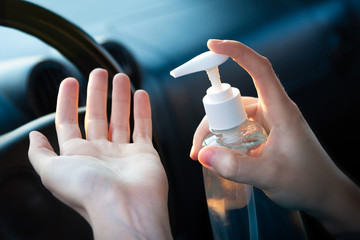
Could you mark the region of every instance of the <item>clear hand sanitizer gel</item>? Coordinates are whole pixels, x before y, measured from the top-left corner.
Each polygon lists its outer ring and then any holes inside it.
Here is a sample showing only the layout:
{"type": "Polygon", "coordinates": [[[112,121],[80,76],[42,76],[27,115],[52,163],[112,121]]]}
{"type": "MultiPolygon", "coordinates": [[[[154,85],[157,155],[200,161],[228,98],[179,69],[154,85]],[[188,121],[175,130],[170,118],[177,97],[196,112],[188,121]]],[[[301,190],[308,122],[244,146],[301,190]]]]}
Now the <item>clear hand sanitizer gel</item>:
{"type": "MultiPolygon", "coordinates": [[[[261,191],[250,186],[225,179],[203,167],[204,182],[208,208],[214,239],[218,240],[237,239],[249,239],[253,240],[264,239],[306,239],[298,212],[292,211],[282,208],[271,201],[261,191]]],[[[208,51],[194,58],[169,73],[174,77],[178,77],[192,73],[205,70],[207,73],[212,85],[207,91],[207,95],[203,98],[203,102],[208,120],[211,133],[203,140],[203,146],[216,145],[223,146],[234,150],[242,154],[248,154],[252,151],[256,151],[267,139],[267,133],[260,124],[249,119],[244,108],[239,90],[225,83],[221,83],[218,66],[227,60],[228,56],[218,54],[208,51]]]]}

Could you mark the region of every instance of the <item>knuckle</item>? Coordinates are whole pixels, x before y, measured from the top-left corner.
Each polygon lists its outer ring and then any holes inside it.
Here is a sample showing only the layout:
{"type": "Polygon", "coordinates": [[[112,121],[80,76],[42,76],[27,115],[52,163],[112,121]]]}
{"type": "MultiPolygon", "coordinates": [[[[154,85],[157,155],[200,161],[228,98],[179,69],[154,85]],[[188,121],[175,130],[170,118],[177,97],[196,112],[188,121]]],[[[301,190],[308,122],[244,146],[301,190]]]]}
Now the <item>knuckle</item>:
{"type": "Polygon", "coordinates": [[[239,167],[238,163],[235,158],[231,155],[231,156],[224,157],[220,162],[221,162],[218,167],[218,171],[221,176],[230,180],[234,180],[234,181],[238,179],[240,175],[239,167]]]}
{"type": "Polygon", "coordinates": [[[284,118],[284,123],[286,123],[291,126],[299,126],[303,123],[306,122],[299,108],[296,103],[295,103],[291,100],[289,101],[288,102],[287,109],[288,113],[287,116],[288,116],[285,120],[284,118]]]}
{"type": "Polygon", "coordinates": [[[263,66],[265,70],[270,71],[274,72],[273,71],[273,68],[271,63],[269,59],[267,57],[263,56],[261,56],[260,59],[263,66]]]}

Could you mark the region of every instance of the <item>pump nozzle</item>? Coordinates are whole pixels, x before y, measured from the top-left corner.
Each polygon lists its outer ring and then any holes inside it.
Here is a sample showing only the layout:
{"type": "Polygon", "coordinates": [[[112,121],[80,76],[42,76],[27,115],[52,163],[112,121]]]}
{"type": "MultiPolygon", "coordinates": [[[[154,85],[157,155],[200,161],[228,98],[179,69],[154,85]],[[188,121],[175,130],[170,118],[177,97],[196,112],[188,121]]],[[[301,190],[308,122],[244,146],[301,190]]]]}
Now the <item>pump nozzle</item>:
{"type": "Polygon", "coordinates": [[[221,91],[221,82],[219,73],[218,66],[225,62],[229,57],[225,55],[215,53],[211,51],[207,51],[197,56],[189,61],[178,67],[170,72],[170,75],[175,78],[183,76],[188,74],[206,70],[210,81],[213,87],[219,91],[221,91]]]}
{"type": "Polygon", "coordinates": [[[214,90],[214,92],[221,92],[222,90],[222,86],[221,82],[220,77],[218,66],[211,68],[206,70],[208,77],[211,83],[214,90]]]}
{"type": "Polygon", "coordinates": [[[206,71],[212,86],[207,90],[207,94],[203,99],[206,114],[208,117],[209,125],[211,129],[219,130],[224,129],[229,129],[238,125],[247,118],[247,116],[243,106],[240,93],[238,89],[232,87],[226,83],[221,83],[218,66],[223,63],[230,57],[209,51],[199,55],[170,72],[170,75],[175,78],[200,71],[206,71]]]}

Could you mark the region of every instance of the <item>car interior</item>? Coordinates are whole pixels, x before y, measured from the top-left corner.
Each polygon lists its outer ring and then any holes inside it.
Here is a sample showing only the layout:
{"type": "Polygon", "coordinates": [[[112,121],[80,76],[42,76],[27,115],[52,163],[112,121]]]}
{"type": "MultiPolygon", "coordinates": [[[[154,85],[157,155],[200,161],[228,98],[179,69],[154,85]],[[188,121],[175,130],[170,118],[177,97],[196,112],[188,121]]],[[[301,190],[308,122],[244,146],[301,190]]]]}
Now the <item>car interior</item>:
{"type": "MultiPolygon", "coordinates": [[[[80,84],[79,119],[82,129],[85,109],[87,79],[91,70],[98,67],[106,69],[109,73],[109,94],[111,90],[111,79],[118,72],[129,74],[132,84],[132,90],[145,89],[149,94],[152,108],[154,143],[161,157],[169,182],[169,212],[173,239],[212,239],[211,230],[203,184],[201,164],[190,159],[189,154],[194,132],[204,115],[202,100],[210,84],[205,73],[201,72],[175,79],[168,75],[170,71],[195,56],[207,50],[206,41],[212,38],[237,40],[247,45],[269,59],[290,98],[296,103],[314,132],[337,166],[358,185],[360,180],[360,165],[355,153],[358,143],[359,128],[356,120],[360,113],[360,102],[356,96],[360,88],[360,2],[355,0],[227,0],[221,1],[181,0],[87,1],[1,0],[0,6],[0,239],[93,239],[90,226],[81,216],[54,197],[44,186],[29,162],[27,154],[29,145],[28,134],[34,129],[46,135],[57,152],[58,148],[54,124],[57,93],[61,81],[68,76],[76,77],[80,84]]],[[[243,96],[256,96],[256,90],[250,76],[233,61],[229,60],[220,67],[221,80],[239,88],[243,96]]],[[[311,216],[301,212],[308,239],[334,239],[331,235],[311,216]]]]}

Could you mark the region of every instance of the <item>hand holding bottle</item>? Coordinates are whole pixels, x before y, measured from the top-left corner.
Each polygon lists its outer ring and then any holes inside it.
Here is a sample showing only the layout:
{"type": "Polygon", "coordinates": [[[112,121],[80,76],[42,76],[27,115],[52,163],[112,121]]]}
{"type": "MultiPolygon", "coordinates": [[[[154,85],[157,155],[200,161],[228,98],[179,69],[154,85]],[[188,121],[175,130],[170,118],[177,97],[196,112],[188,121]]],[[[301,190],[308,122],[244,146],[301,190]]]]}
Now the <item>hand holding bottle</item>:
{"type": "Polygon", "coordinates": [[[129,143],[130,137],[129,121],[130,109],[130,80],[125,74],[117,74],[113,79],[112,112],[109,130],[106,116],[107,86],[108,77],[106,70],[96,69],[90,75],[89,79],[85,122],[86,140],[82,138],[78,123],[78,82],[71,78],[65,79],[60,86],[56,116],[56,127],[60,150],[60,155],[56,154],[45,136],[37,132],[31,132],[30,139],[29,158],[45,186],[59,199],[77,211],[89,222],[93,229],[95,239],[146,239],[170,239],[171,235],[168,214],[167,204],[168,188],[166,175],[157,153],[152,144],[152,133],[151,112],[149,100],[147,93],[143,91],[137,91],[134,95],[134,122],[133,143],[129,143]]]}
{"type": "Polygon", "coordinates": [[[318,218],[330,232],[337,233],[347,231],[360,231],[360,208],[358,204],[360,200],[360,189],[346,177],[335,165],[320,144],[297,107],[287,95],[273,70],[269,61],[241,43],[233,41],[210,40],[207,45],[213,52],[230,56],[251,75],[258,93],[258,98],[243,98],[244,103],[248,116],[263,125],[270,136],[261,149],[254,150],[249,156],[244,155],[220,146],[209,146],[201,149],[202,141],[209,132],[209,128],[206,117],[200,124],[194,136],[193,145],[191,156],[194,160],[199,160],[204,166],[223,177],[235,181],[253,185],[263,190],[272,200],[285,207],[303,210],[318,218]]]}

